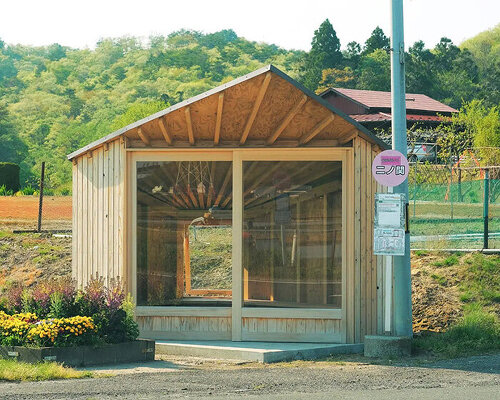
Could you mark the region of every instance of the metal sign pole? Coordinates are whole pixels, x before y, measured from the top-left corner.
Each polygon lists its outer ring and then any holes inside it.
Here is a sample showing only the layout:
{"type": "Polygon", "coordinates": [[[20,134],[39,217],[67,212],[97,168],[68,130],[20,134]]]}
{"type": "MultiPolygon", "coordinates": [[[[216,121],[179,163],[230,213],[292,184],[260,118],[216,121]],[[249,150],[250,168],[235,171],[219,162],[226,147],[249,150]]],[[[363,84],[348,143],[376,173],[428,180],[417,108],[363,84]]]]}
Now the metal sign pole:
{"type": "MultiPolygon", "coordinates": [[[[391,86],[392,108],[392,148],[407,156],[406,110],[405,103],[404,46],[403,11],[403,0],[392,0],[392,29],[391,46],[392,50],[391,59],[391,86]]],[[[410,264],[410,243],[409,232],[405,232],[405,256],[394,256],[393,272],[394,276],[394,335],[412,337],[411,273],[410,264]]],[[[408,200],[408,179],[394,188],[394,193],[403,193],[408,200]]]]}

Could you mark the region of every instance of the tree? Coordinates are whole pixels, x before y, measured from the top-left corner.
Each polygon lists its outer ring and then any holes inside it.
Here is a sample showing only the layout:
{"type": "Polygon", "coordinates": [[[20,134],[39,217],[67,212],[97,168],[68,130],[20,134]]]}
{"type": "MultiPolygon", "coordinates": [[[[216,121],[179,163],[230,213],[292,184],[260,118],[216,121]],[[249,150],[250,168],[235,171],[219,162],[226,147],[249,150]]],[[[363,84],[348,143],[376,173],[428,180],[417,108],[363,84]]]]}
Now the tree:
{"type": "Polygon", "coordinates": [[[0,162],[12,162],[18,164],[22,161],[27,150],[27,147],[19,137],[15,129],[11,118],[6,107],[0,104],[0,162]]]}
{"type": "Polygon", "coordinates": [[[311,44],[311,51],[306,55],[305,66],[305,72],[303,82],[305,86],[312,90],[316,90],[321,79],[323,70],[330,68],[339,68],[342,64],[343,57],[340,48],[340,42],[332,25],[327,18],[315,32],[311,44]]]}
{"type": "Polygon", "coordinates": [[[362,89],[369,90],[390,91],[391,86],[390,63],[390,57],[388,53],[382,49],[378,49],[364,57],[361,62],[361,73],[358,81],[357,88],[362,89]]]}
{"type": "Polygon", "coordinates": [[[355,76],[353,71],[350,67],[346,67],[343,69],[336,69],[332,68],[323,70],[322,73],[322,78],[316,91],[318,94],[332,87],[354,88],[356,83],[355,76]]]}
{"type": "Polygon", "coordinates": [[[450,38],[442,37],[440,41],[435,47],[433,51],[434,55],[434,68],[439,71],[451,70],[453,62],[460,52],[460,49],[456,46],[453,43],[450,38]]]}
{"type": "Polygon", "coordinates": [[[454,115],[447,121],[441,124],[438,128],[438,140],[437,142],[441,149],[439,155],[443,161],[449,162],[453,156],[456,160],[466,150],[475,147],[496,147],[500,146],[500,113],[498,107],[486,108],[481,100],[474,100],[463,105],[458,114],[454,115]]]}
{"type": "Polygon", "coordinates": [[[436,75],[432,70],[432,65],[434,57],[430,50],[426,49],[423,41],[417,41],[410,47],[408,52],[406,55],[405,78],[407,91],[411,93],[418,93],[425,94],[432,96],[435,89],[436,82],[435,81],[436,75]]]}
{"type": "Polygon", "coordinates": [[[373,31],[371,35],[366,42],[363,50],[363,54],[371,54],[376,50],[381,49],[388,52],[390,49],[390,41],[388,37],[384,33],[382,29],[378,25],[373,31]]]}
{"type": "Polygon", "coordinates": [[[361,45],[355,41],[352,41],[347,44],[347,48],[343,53],[344,63],[353,70],[358,69],[361,58],[361,45]]]}

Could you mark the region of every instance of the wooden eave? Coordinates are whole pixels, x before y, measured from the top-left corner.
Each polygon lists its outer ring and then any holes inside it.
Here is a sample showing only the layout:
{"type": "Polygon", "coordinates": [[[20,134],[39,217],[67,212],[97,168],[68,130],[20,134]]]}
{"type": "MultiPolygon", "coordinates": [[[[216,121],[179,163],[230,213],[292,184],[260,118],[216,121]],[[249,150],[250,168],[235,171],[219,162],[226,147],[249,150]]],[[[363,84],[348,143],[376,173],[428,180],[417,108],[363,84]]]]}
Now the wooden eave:
{"type": "Polygon", "coordinates": [[[67,156],[70,160],[121,137],[126,139],[128,147],[136,148],[203,147],[292,147],[324,145],[339,146],[358,136],[384,149],[388,148],[386,144],[363,126],[349,117],[272,65],[268,65],[251,73],[184,101],[124,127],[71,153],[67,156]]]}

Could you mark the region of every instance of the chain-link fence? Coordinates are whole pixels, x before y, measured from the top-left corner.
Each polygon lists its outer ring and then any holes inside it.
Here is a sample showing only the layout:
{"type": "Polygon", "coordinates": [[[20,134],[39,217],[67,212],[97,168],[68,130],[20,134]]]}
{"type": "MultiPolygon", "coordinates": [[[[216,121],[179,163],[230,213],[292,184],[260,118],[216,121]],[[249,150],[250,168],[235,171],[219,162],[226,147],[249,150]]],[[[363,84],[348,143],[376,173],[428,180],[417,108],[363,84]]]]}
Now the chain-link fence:
{"type": "Polygon", "coordinates": [[[417,159],[410,164],[409,185],[409,212],[411,227],[411,249],[500,249],[500,165],[485,165],[485,160],[476,156],[480,151],[467,151],[457,160],[452,160],[449,165],[440,165],[417,159]]]}
{"type": "Polygon", "coordinates": [[[71,232],[72,224],[72,198],[69,190],[65,191],[57,190],[51,184],[50,180],[44,179],[42,184],[42,175],[34,185],[23,186],[18,192],[4,196],[0,196],[0,230],[13,230],[14,232],[39,231],[64,232],[71,232]],[[43,193],[42,197],[39,193],[43,193]]]}

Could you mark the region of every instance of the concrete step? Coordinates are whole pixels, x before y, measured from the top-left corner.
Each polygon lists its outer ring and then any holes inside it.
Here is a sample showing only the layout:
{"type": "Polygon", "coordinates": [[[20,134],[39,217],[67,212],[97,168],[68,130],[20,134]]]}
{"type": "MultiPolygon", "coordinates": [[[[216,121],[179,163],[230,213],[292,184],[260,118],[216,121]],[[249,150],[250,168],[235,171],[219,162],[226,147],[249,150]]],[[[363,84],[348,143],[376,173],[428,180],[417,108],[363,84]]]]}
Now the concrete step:
{"type": "Polygon", "coordinates": [[[314,359],[323,358],[335,354],[342,354],[363,353],[363,344],[336,344],[314,343],[287,343],[265,342],[243,342],[221,341],[174,341],[156,340],[156,354],[162,354],[234,360],[267,363],[304,359],[314,359]]]}

